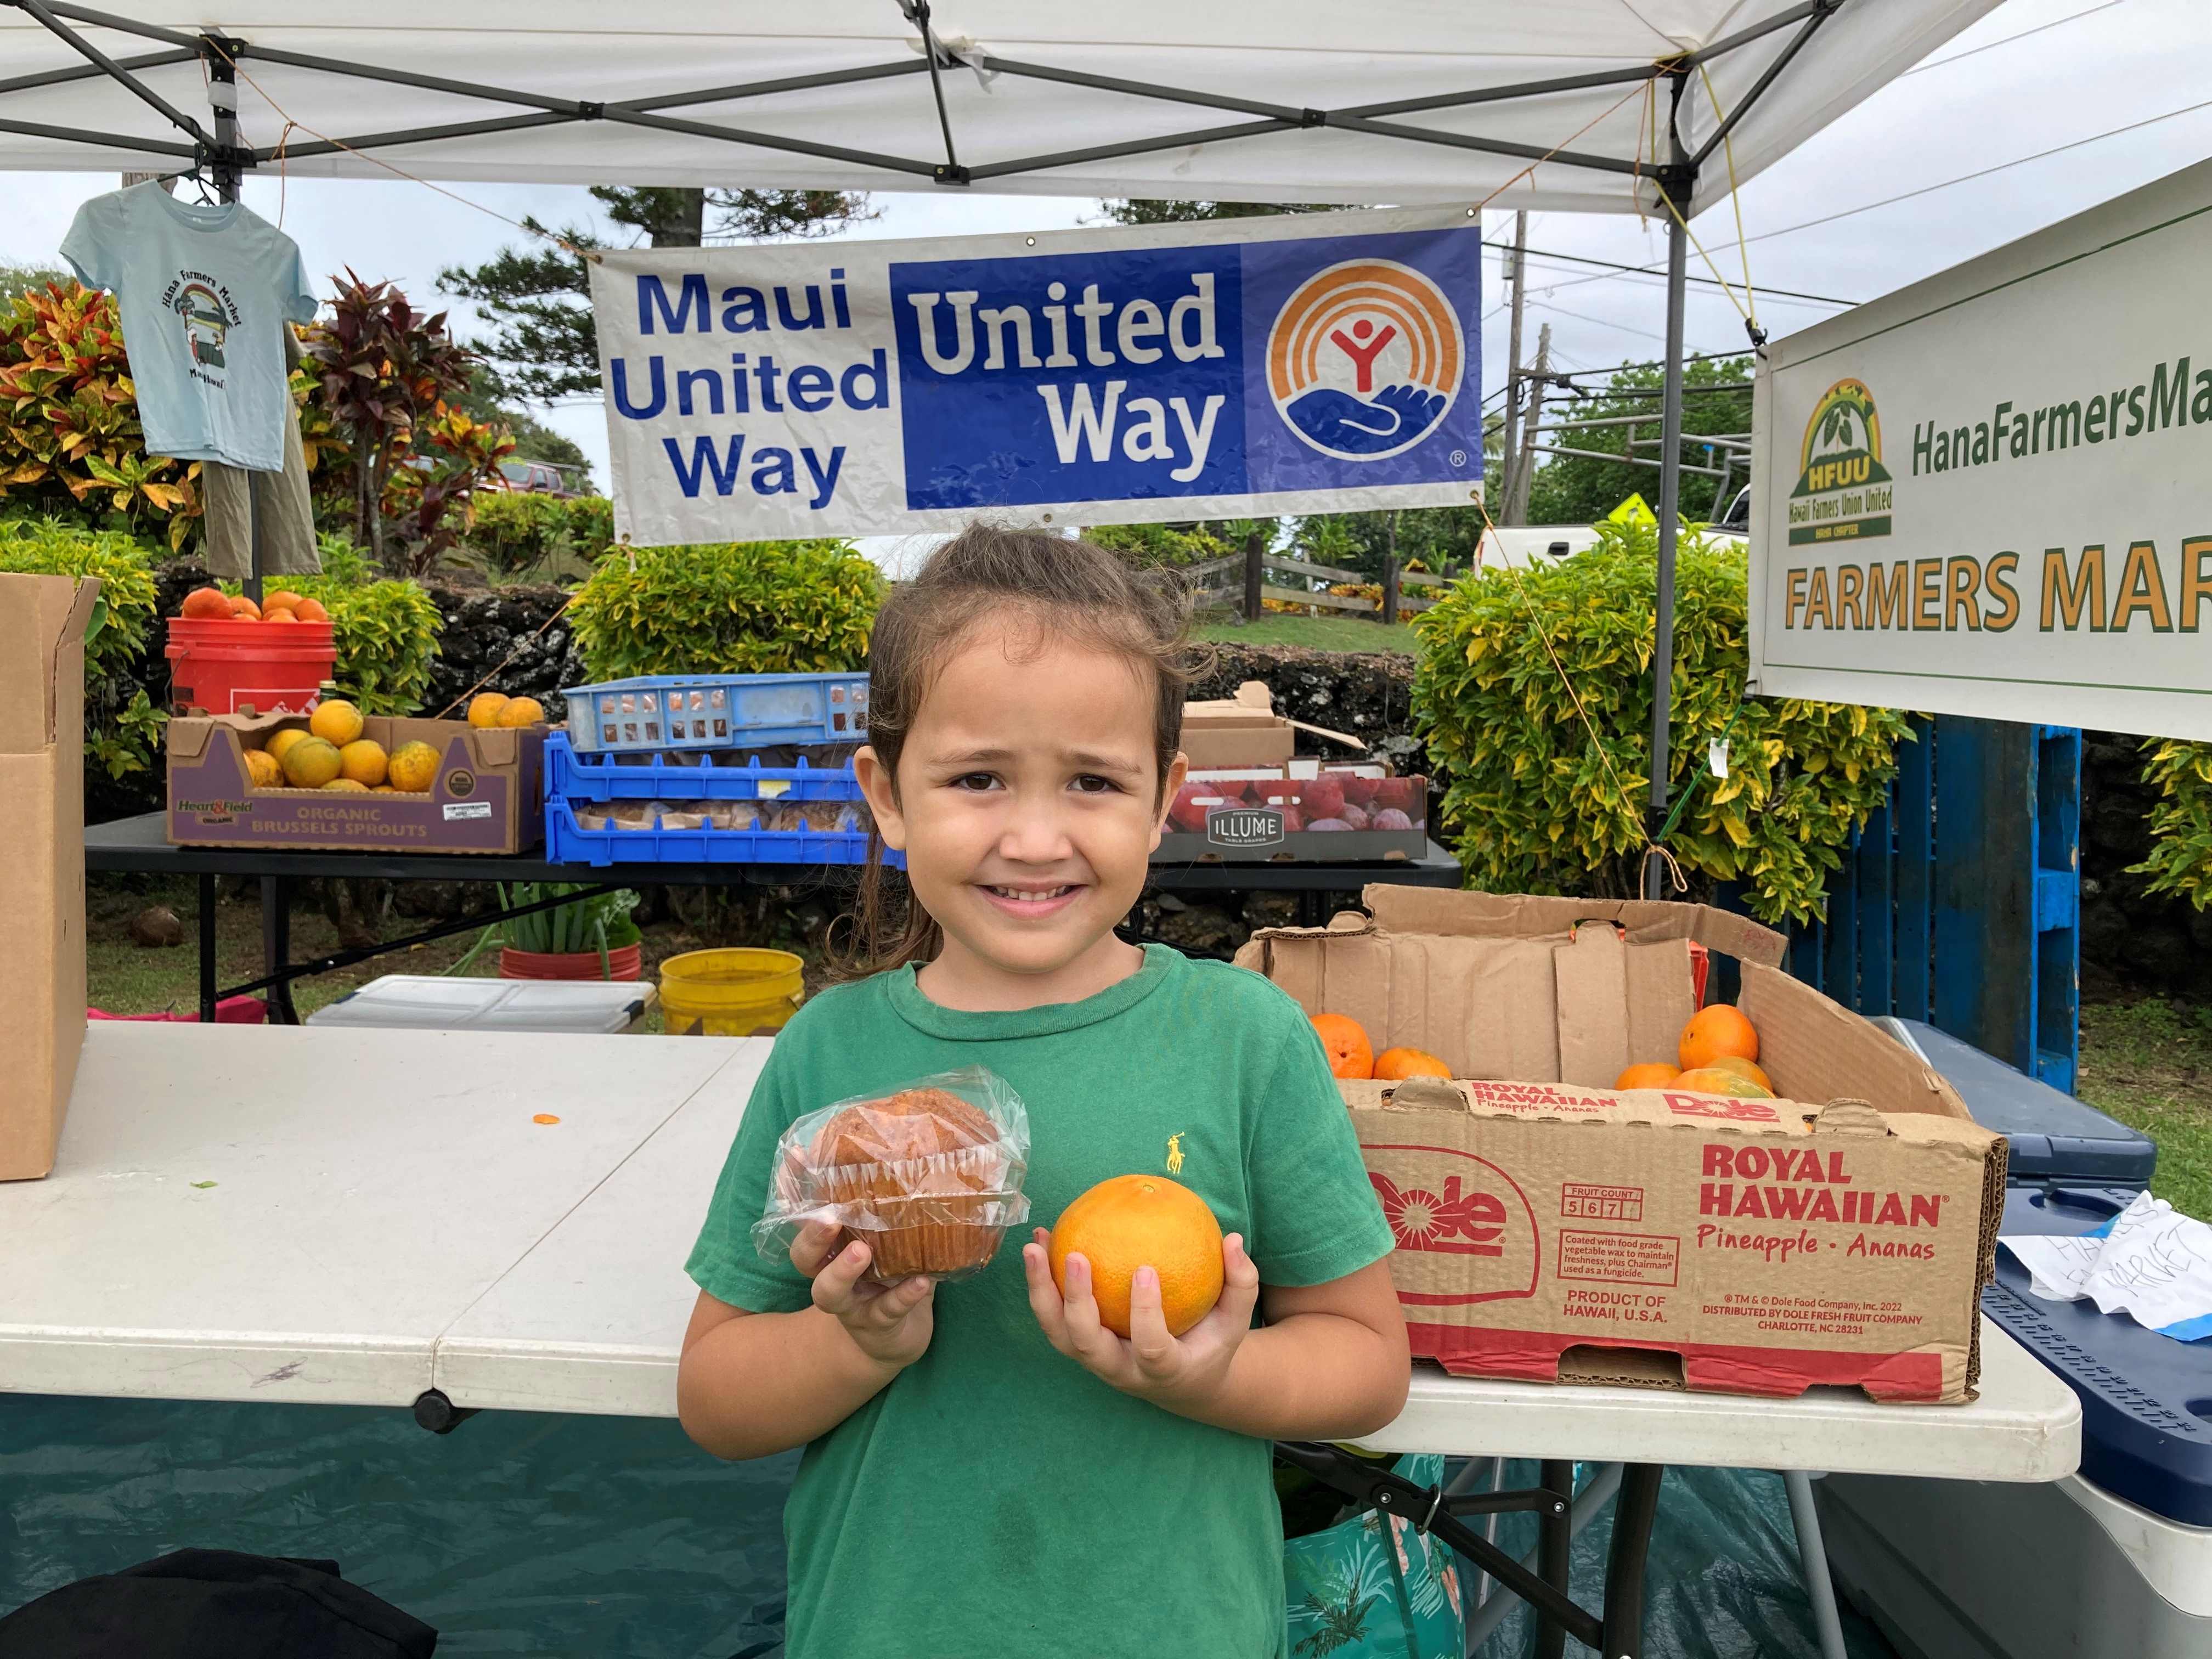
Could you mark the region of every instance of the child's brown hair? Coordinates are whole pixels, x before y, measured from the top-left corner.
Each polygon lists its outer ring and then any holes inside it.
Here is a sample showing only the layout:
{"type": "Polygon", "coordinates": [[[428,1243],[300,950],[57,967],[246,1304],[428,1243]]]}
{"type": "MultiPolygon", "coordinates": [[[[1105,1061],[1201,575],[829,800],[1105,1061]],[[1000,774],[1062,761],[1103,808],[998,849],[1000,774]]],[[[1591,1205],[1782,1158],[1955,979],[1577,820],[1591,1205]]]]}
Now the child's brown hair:
{"type": "MultiPolygon", "coordinates": [[[[1188,591],[1170,574],[1139,572],[1097,544],[1043,532],[975,523],[937,550],[914,580],[896,586],[876,619],[871,641],[868,739],[896,788],[898,758],[923,701],[953,649],[979,625],[999,622],[1033,629],[1040,643],[1055,638],[1125,654],[1148,669],[1155,691],[1156,788],[1162,788],[1180,745],[1184,695],[1196,669],[1187,639],[1190,608],[1188,591]]],[[[881,833],[873,831],[844,946],[830,952],[834,979],[852,980],[939,954],[942,930],[884,866],[881,833]]]]}

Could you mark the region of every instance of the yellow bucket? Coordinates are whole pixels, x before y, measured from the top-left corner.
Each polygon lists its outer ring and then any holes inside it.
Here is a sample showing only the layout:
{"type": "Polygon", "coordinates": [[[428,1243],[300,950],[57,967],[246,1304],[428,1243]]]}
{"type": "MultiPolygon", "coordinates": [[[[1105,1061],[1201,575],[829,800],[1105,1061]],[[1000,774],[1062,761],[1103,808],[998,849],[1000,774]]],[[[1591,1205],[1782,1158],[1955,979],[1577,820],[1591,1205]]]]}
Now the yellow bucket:
{"type": "Polygon", "coordinates": [[[659,994],[666,1034],[726,1036],[775,1036],[794,1013],[803,996],[802,960],[793,953],[769,949],[726,948],[692,951],[670,957],[660,964],[659,994]]]}

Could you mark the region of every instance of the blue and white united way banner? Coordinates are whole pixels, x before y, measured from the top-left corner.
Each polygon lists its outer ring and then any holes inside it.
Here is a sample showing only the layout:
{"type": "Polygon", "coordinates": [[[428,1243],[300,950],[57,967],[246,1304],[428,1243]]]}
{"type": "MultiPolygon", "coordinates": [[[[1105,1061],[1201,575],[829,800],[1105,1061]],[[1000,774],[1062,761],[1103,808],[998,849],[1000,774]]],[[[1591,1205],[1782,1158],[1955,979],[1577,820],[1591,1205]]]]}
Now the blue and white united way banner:
{"type": "Polygon", "coordinates": [[[592,264],[591,282],[606,397],[617,532],[641,545],[955,529],[978,515],[1051,526],[1469,503],[1481,489],[1479,223],[1456,210],[1299,216],[1143,229],[608,252],[592,264]]]}

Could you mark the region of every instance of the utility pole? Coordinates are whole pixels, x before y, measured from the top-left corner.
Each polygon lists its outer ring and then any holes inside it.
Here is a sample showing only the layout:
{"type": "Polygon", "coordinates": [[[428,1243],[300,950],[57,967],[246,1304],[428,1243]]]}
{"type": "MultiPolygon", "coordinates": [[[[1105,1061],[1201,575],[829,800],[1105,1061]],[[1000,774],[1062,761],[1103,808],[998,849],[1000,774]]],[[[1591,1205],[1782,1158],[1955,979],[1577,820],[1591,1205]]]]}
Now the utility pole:
{"type": "Polygon", "coordinates": [[[1515,239],[1511,271],[1512,289],[1509,343],[1509,368],[1504,431],[1503,435],[1501,507],[1507,512],[1517,485],[1519,468],[1524,461],[1520,447],[1521,370],[1524,301],[1527,214],[1522,210],[1515,215],[1515,239]]]}
{"type": "Polygon", "coordinates": [[[1513,498],[1508,504],[1507,523],[1516,525],[1526,523],[1534,460],[1534,447],[1540,430],[1546,380],[1549,374],[1550,325],[1547,322],[1540,327],[1536,359],[1528,378],[1529,390],[1528,411],[1522,428],[1519,447],[1521,463],[1516,470],[1513,498]]]}
{"type": "Polygon", "coordinates": [[[1400,569],[1397,550],[1398,509],[1389,509],[1385,515],[1386,537],[1383,565],[1381,620],[1386,627],[1397,623],[1400,601],[1400,569]]]}

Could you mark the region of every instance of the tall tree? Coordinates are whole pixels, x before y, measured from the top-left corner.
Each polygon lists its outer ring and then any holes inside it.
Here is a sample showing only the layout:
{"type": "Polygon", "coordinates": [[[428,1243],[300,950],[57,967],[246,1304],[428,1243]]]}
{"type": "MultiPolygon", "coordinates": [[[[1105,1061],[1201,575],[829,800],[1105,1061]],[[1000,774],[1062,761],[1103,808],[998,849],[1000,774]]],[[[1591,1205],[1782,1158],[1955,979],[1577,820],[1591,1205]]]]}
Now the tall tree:
{"type": "MultiPolygon", "coordinates": [[[[1562,400],[1555,392],[1546,407],[1545,445],[1628,455],[1632,437],[1642,441],[1632,453],[1645,460],[1657,460],[1662,372],[1657,367],[1633,366],[1614,371],[1608,385],[1585,397],[1562,400]],[[1583,419],[1629,416],[1645,417],[1632,425],[1559,427],[1553,418],[1583,419]]],[[[1640,492],[1656,508],[1659,475],[1656,466],[1575,456],[1552,455],[1532,474],[1528,521],[1534,525],[1589,524],[1601,519],[1632,493],[1640,492]]],[[[1697,359],[1686,365],[1682,429],[1686,434],[1747,434],[1752,415],[1751,358],[1697,359]]],[[[1715,495],[1722,479],[1685,470],[1680,481],[1680,513],[1692,521],[1715,517],[1715,495]]],[[[1688,465],[1721,466],[1717,448],[1710,460],[1699,447],[1685,443],[1682,459],[1688,465]]],[[[1729,468],[1735,481],[1728,486],[1730,495],[1747,480],[1747,461],[1740,456],[1729,468]]]]}
{"type": "Polygon", "coordinates": [[[1124,225],[1146,226],[1193,222],[1231,218],[1344,210],[1327,204],[1273,204],[1137,198],[1106,200],[1100,204],[1109,218],[1124,225]]]}
{"type": "MultiPolygon", "coordinates": [[[[492,334],[476,347],[487,360],[495,394],[545,401],[599,390],[599,368],[586,261],[570,248],[592,251],[607,245],[592,233],[570,227],[557,233],[559,241],[506,249],[477,268],[448,267],[439,275],[442,290],[475,302],[495,321],[492,334]]],[[[656,246],[696,246],[709,240],[744,241],[828,235],[873,215],[865,195],[827,191],[763,191],[716,188],[592,186],[591,193],[614,222],[635,230],[642,242],[656,246]]],[[[533,217],[522,222],[542,238],[556,235],[533,217]]]]}

